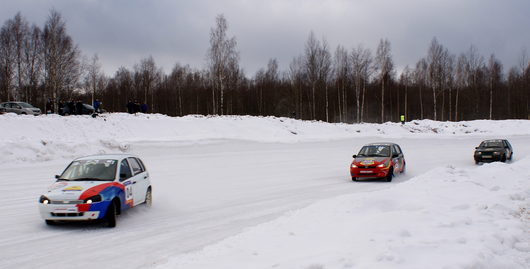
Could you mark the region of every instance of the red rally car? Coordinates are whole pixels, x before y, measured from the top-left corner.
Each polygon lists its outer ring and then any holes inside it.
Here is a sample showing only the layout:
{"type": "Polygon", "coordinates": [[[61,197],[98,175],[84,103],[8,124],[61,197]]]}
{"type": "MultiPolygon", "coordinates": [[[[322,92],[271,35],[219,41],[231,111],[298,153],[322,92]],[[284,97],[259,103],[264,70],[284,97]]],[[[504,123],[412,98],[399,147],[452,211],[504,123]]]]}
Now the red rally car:
{"type": "Polygon", "coordinates": [[[390,182],[395,174],[405,172],[406,163],[404,157],[404,155],[399,145],[392,143],[373,143],[363,146],[357,155],[353,155],[354,160],[352,162],[350,168],[350,173],[353,181],[357,181],[359,179],[366,179],[379,178],[384,179],[388,182],[390,182]]]}

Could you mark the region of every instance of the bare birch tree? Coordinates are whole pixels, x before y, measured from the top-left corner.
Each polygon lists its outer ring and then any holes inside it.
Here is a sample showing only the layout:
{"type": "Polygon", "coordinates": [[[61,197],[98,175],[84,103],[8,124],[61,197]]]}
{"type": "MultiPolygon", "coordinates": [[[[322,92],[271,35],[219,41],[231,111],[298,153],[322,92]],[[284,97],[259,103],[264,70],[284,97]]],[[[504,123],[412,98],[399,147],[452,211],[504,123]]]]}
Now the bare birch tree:
{"type": "Polygon", "coordinates": [[[491,54],[488,61],[487,72],[488,81],[489,95],[489,119],[492,120],[493,118],[493,113],[494,93],[495,89],[500,83],[502,79],[502,64],[498,61],[494,55],[495,54],[491,54]]]}
{"type": "Polygon", "coordinates": [[[58,112],[58,106],[59,98],[63,95],[74,90],[77,86],[81,71],[79,58],[80,54],[78,47],[74,43],[72,39],[66,32],[66,25],[60,14],[56,10],[51,10],[49,17],[45,24],[43,32],[44,58],[44,72],[47,97],[54,101],[54,111],[58,112]]]}
{"type": "Polygon", "coordinates": [[[334,77],[335,83],[337,90],[337,99],[339,118],[340,122],[346,121],[347,115],[347,93],[346,88],[349,83],[350,72],[351,66],[350,62],[350,58],[346,49],[339,45],[336,49],[334,56],[334,77]]]}
{"type": "Polygon", "coordinates": [[[419,89],[419,95],[420,115],[420,119],[424,119],[424,109],[423,92],[426,86],[428,79],[428,65],[427,61],[423,58],[417,62],[414,74],[414,77],[415,83],[419,89]]]}
{"type": "Polygon", "coordinates": [[[364,119],[364,110],[366,90],[366,85],[369,83],[370,77],[374,69],[373,64],[373,59],[370,50],[360,45],[358,47],[353,49],[351,53],[352,74],[353,78],[352,80],[355,88],[356,112],[356,122],[362,122],[364,119]]]}
{"type": "Polygon", "coordinates": [[[375,60],[375,65],[378,72],[379,81],[381,85],[381,123],[385,122],[384,106],[385,108],[385,85],[391,78],[394,66],[391,53],[391,47],[390,42],[386,39],[381,39],[377,49],[375,60]]]}
{"type": "Polygon", "coordinates": [[[216,16],[216,26],[210,30],[210,47],[207,54],[208,64],[212,85],[212,108],[213,114],[224,114],[224,96],[230,74],[230,71],[235,72],[239,72],[238,61],[239,63],[239,54],[236,48],[237,44],[235,37],[229,38],[227,36],[228,24],[226,19],[223,14],[216,16]],[[220,95],[218,100],[216,92],[220,95]]]}
{"type": "Polygon", "coordinates": [[[85,81],[86,88],[91,94],[91,101],[93,105],[97,95],[101,92],[105,86],[105,76],[101,70],[101,66],[98,55],[94,54],[90,61],[86,66],[86,70],[85,81]]]}

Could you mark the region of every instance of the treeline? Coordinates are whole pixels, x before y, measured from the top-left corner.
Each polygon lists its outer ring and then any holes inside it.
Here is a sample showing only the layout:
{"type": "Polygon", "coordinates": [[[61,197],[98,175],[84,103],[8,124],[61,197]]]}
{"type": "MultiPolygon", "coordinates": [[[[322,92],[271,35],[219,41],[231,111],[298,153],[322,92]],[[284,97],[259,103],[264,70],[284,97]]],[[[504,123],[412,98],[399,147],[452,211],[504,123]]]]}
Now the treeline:
{"type": "Polygon", "coordinates": [[[207,52],[207,68],[199,70],[177,62],[169,74],[164,73],[151,56],[147,57],[131,68],[121,66],[111,78],[102,73],[98,56],[83,57],[78,47],[67,33],[65,20],[53,9],[43,27],[32,25],[19,13],[5,22],[0,31],[0,101],[15,100],[26,101],[43,109],[47,100],[53,100],[57,112],[58,101],[81,100],[90,104],[95,98],[102,100],[104,109],[113,112],[125,112],[128,100],[143,102],[149,105],[149,112],[180,116],[190,114],[217,115],[271,115],[332,122],[367,122],[398,121],[400,115],[405,115],[407,119],[431,119],[445,121],[484,119],[528,118],[530,113],[530,62],[525,52],[521,53],[518,65],[505,70],[502,63],[492,54],[484,58],[474,46],[457,55],[452,53],[435,38],[429,44],[425,56],[414,65],[406,67],[398,73],[394,64],[390,41],[382,39],[375,51],[359,45],[350,50],[340,45],[332,51],[325,39],[320,40],[311,32],[300,55],[292,59],[287,70],[281,71],[277,60],[273,58],[251,78],[246,76],[239,63],[240,59],[236,39],[227,35],[228,25],[224,15],[218,15],[210,32],[210,46],[207,52]]]}

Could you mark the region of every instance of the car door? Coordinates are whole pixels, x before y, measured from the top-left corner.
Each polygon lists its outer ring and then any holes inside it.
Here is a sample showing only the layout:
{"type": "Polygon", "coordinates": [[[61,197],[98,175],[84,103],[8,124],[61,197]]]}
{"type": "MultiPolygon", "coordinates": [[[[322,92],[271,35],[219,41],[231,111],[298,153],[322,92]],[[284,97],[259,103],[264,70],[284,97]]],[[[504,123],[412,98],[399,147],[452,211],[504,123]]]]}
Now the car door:
{"type": "Polygon", "coordinates": [[[18,114],[14,107],[17,104],[12,103],[8,103],[5,105],[6,111],[7,112],[16,113],[18,114]]]}
{"type": "Polygon", "coordinates": [[[127,163],[127,159],[123,159],[120,163],[120,168],[119,179],[120,183],[124,185],[125,193],[125,204],[127,204],[131,208],[134,204],[133,183],[134,179],[132,171],[128,162],[127,163]]]}
{"type": "Polygon", "coordinates": [[[393,145],[393,157],[394,169],[394,173],[401,172],[404,165],[404,159],[403,154],[399,146],[395,145],[393,145]]]}
{"type": "Polygon", "coordinates": [[[503,140],[503,145],[505,149],[506,154],[506,158],[511,158],[513,151],[510,144],[507,140],[503,140]]]}
{"type": "Polygon", "coordinates": [[[27,114],[20,105],[16,103],[12,103],[12,107],[14,112],[18,114],[27,114]]]}
{"type": "Polygon", "coordinates": [[[133,157],[129,157],[128,160],[133,173],[133,188],[134,206],[144,202],[147,190],[149,186],[148,174],[144,167],[138,159],[133,157]]]}

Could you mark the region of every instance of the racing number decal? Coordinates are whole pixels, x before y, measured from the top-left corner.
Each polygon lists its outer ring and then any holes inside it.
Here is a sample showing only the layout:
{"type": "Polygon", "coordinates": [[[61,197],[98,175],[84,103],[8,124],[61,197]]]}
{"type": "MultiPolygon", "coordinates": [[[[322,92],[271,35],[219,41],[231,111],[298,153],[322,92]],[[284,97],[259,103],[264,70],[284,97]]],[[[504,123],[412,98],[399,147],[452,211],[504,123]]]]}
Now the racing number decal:
{"type": "Polygon", "coordinates": [[[133,194],[132,185],[130,181],[128,181],[124,183],[125,189],[125,197],[126,203],[129,203],[130,200],[131,202],[133,198],[133,194]]]}
{"type": "Polygon", "coordinates": [[[126,194],[126,200],[131,200],[133,197],[132,188],[132,184],[128,184],[125,188],[126,194]]]}

